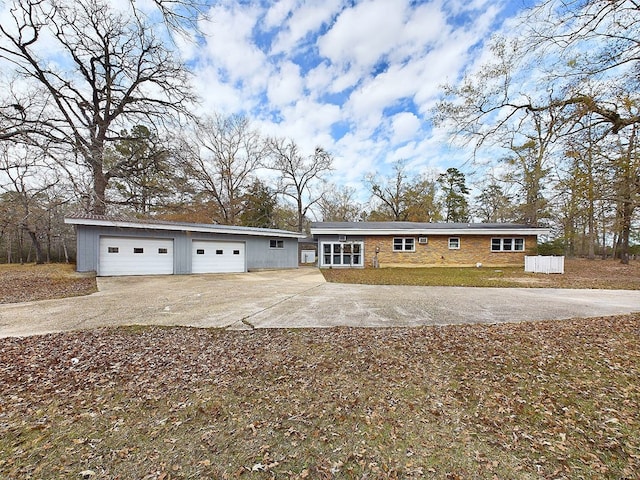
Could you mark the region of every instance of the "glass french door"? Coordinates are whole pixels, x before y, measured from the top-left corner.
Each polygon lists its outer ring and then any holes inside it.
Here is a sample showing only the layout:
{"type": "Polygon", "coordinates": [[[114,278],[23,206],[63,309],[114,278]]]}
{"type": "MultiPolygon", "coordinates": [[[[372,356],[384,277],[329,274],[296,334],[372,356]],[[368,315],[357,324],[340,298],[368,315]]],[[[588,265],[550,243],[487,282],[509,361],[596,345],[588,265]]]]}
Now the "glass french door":
{"type": "Polygon", "coordinates": [[[364,262],[363,255],[363,242],[326,242],[322,244],[322,266],[328,267],[339,266],[347,267],[356,266],[363,266],[364,262]]]}

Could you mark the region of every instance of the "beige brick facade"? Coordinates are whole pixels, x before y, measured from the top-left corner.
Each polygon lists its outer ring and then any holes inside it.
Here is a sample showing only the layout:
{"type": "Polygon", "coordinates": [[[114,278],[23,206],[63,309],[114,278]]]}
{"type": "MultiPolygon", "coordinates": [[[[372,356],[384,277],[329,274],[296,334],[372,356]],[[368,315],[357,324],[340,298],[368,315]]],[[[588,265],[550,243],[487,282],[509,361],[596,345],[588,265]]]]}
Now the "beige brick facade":
{"type": "Polygon", "coordinates": [[[365,267],[372,267],[378,248],[377,259],[380,267],[388,267],[401,266],[410,267],[433,266],[475,266],[478,262],[486,266],[495,266],[524,265],[524,255],[535,255],[537,251],[537,238],[534,234],[530,236],[488,235],[459,235],[459,249],[449,249],[449,239],[455,235],[440,236],[434,235],[428,236],[427,244],[418,244],[418,236],[407,235],[403,238],[414,238],[415,252],[393,252],[393,239],[397,237],[387,236],[367,236],[364,241],[365,267]],[[491,252],[491,238],[524,238],[525,252],[491,252]]]}

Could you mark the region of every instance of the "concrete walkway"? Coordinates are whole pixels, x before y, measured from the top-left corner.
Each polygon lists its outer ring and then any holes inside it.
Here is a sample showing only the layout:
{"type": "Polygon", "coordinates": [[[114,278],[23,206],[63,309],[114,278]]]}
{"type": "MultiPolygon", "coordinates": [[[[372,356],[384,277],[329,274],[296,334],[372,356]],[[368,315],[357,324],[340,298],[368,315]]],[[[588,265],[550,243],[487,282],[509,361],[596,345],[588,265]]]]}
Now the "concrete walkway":
{"type": "Polygon", "coordinates": [[[270,271],[239,274],[98,278],[99,292],[89,296],[4,305],[0,305],[0,337],[30,335],[120,325],[173,325],[228,328],[232,329],[326,327],[341,326],[378,327],[507,322],[613,315],[640,311],[640,291],[542,289],[344,285],[327,283],[317,269],[303,268],[292,271],[270,271]]]}

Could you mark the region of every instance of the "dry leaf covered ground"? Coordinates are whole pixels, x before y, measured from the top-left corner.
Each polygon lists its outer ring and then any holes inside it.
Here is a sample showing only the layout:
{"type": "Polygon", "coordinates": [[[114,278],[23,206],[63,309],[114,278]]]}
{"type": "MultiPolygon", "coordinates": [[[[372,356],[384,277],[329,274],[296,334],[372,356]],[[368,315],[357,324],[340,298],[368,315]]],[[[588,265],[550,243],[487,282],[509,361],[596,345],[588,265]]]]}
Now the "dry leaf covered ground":
{"type": "Polygon", "coordinates": [[[93,293],[97,290],[94,275],[84,275],[74,272],[74,265],[68,264],[51,264],[39,265],[29,264],[21,265],[12,264],[8,265],[0,265],[0,304],[68,297],[93,293]]]}
{"type": "Polygon", "coordinates": [[[386,329],[272,330],[241,332],[179,328],[108,329],[85,332],[0,340],[0,478],[8,479],[99,478],[117,479],[280,478],[439,478],[443,479],[636,478],[640,469],[640,315],[539,323],[386,329]]]}
{"type": "MultiPolygon", "coordinates": [[[[557,322],[384,329],[269,330],[239,332],[181,328],[120,328],[0,340],[0,479],[88,478],[93,479],[317,478],[563,479],[590,478],[633,479],[640,469],[640,314],[557,322]]],[[[616,273],[617,264],[602,262],[609,270],[598,272],[588,263],[580,281],[614,279],[621,275],[629,289],[637,283],[637,263],[616,273]]],[[[32,281],[4,291],[4,301],[23,297],[27,290],[47,289],[47,283],[32,281]]]]}

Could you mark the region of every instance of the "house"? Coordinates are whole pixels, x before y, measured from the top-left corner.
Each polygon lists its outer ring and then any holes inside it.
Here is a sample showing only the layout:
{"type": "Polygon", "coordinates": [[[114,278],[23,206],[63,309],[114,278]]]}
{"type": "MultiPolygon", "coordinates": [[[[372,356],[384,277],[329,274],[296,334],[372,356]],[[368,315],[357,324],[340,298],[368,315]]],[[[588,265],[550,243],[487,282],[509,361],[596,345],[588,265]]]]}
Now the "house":
{"type": "Polygon", "coordinates": [[[320,222],[311,224],[311,233],[318,242],[318,265],[322,268],[344,267],[447,266],[475,266],[479,264],[493,266],[524,265],[524,255],[536,255],[538,235],[549,234],[549,229],[532,227],[524,225],[497,223],[425,223],[403,222],[320,222]]]}
{"type": "Polygon", "coordinates": [[[77,271],[82,272],[94,271],[101,276],[243,272],[260,269],[282,269],[298,267],[298,239],[306,235],[283,230],[204,224],[120,218],[91,215],[85,215],[65,218],[65,223],[75,225],[77,236],[77,271]]]}

